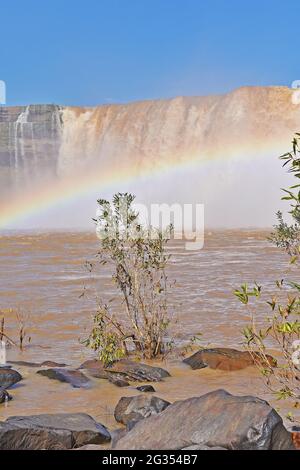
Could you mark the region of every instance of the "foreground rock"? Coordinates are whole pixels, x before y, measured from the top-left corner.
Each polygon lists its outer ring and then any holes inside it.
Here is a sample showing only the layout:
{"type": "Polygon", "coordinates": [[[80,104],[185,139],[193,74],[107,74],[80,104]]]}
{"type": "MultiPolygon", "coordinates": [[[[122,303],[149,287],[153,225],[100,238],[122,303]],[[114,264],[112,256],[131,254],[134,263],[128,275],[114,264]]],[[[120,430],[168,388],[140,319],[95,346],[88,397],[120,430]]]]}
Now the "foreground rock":
{"type": "Polygon", "coordinates": [[[85,369],[92,373],[96,374],[97,372],[100,378],[105,378],[111,381],[115,374],[120,378],[129,382],[133,381],[144,382],[153,382],[160,381],[170,376],[169,372],[159,367],[156,367],[141,363],[128,360],[121,360],[115,363],[112,367],[104,368],[101,362],[97,360],[90,360],[83,363],[80,367],[80,369],[85,369]]]}
{"type": "MultiPolygon", "coordinates": [[[[209,367],[212,369],[216,369],[230,371],[243,369],[249,366],[253,366],[255,362],[261,360],[259,353],[256,353],[255,361],[249,352],[245,351],[240,351],[229,348],[213,348],[211,349],[203,349],[198,351],[190,357],[183,360],[183,362],[191,366],[192,369],[199,369],[209,367]]],[[[267,355],[268,359],[272,364],[276,365],[275,359],[267,355]]]]}
{"type": "Polygon", "coordinates": [[[17,383],[22,380],[22,376],[16,371],[10,368],[0,368],[0,388],[6,389],[11,387],[17,383]]]}
{"type": "Polygon", "coordinates": [[[131,429],[135,423],[143,419],[156,414],[160,413],[170,405],[170,403],[160,398],[154,396],[142,395],[139,395],[131,397],[122,397],[119,401],[115,409],[114,414],[116,421],[125,425],[131,429]]]}
{"type": "Polygon", "coordinates": [[[138,422],[133,429],[124,435],[115,445],[115,449],[175,449],[200,448],[204,446],[209,448],[216,447],[235,450],[276,449],[294,449],[291,433],[286,430],[280,416],[267,402],[252,396],[234,396],[223,390],[217,390],[202,396],[176,402],[168,407],[161,413],[138,422]]]}
{"type": "Polygon", "coordinates": [[[8,401],[12,400],[12,396],[5,390],[4,389],[0,389],[0,404],[5,402],[8,401]]]}
{"type": "Polygon", "coordinates": [[[98,423],[89,415],[82,413],[76,413],[72,414],[49,414],[30,416],[24,416],[10,417],[4,422],[0,422],[0,450],[39,450],[62,449],[70,449],[92,444],[101,444],[109,442],[111,438],[107,429],[102,425],[98,423]]]}
{"type": "Polygon", "coordinates": [[[77,370],[67,369],[52,368],[50,369],[44,369],[37,371],[37,374],[62,382],[69,383],[72,387],[77,388],[87,388],[91,385],[91,381],[81,372],[77,370]]]}

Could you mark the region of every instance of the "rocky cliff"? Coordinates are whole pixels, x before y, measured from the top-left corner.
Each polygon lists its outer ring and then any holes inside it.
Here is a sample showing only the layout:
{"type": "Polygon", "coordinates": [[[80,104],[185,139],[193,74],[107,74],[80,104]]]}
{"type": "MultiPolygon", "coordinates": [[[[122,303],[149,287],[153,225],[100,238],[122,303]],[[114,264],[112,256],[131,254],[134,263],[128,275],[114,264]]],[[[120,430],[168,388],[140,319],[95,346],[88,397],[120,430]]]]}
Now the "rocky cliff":
{"type": "MultiPolygon", "coordinates": [[[[0,185],[3,205],[8,194],[7,189],[33,188],[37,184],[41,185],[45,178],[60,182],[59,191],[63,192],[63,181],[67,178],[68,192],[72,193],[72,179],[74,175],[74,193],[79,178],[85,177],[88,186],[88,179],[92,173],[93,185],[97,179],[97,175],[105,175],[103,168],[114,168],[114,175],[121,166],[136,176],[144,171],[159,170],[161,166],[168,168],[194,161],[199,163],[199,177],[195,184],[195,193],[200,182],[202,186],[201,200],[206,200],[207,188],[222,177],[228,187],[233,184],[226,174],[232,174],[239,170],[240,165],[229,169],[221,166],[233,160],[244,161],[257,157],[261,160],[269,154],[278,167],[277,155],[289,148],[293,133],[300,130],[300,105],[292,103],[293,90],[285,87],[243,87],[225,95],[202,97],[178,97],[173,99],[137,102],[117,105],[105,105],[92,108],[49,105],[33,105],[25,107],[0,107],[0,185]],[[218,161],[219,174],[215,173],[216,164],[209,174],[201,169],[210,161],[218,161]],[[208,184],[208,177],[214,180],[208,184]]],[[[181,181],[180,186],[183,195],[189,193],[189,186],[182,188],[187,181],[181,181]]],[[[254,166],[244,167],[244,178],[249,181],[249,172],[254,166]]],[[[262,172],[269,168],[267,161],[264,168],[255,170],[262,172]]],[[[256,178],[254,173],[252,186],[256,178]]]]}
{"type": "Polygon", "coordinates": [[[127,160],[129,164],[142,166],[146,164],[159,165],[160,163],[193,158],[201,159],[219,157],[225,158],[232,155],[269,150],[279,151],[290,142],[293,132],[300,129],[300,106],[292,103],[292,90],[284,87],[250,87],[238,89],[226,95],[203,97],[180,97],[168,100],[147,101],[132,103],[125,105],[110,105],[91,108],[65,107],[53,105],[33,105],[25,107],[0,107],[0,148],[1,182],[18,180],[23,177],[29,179],[48,173],[58,176],[105,161],[127,160]]]}

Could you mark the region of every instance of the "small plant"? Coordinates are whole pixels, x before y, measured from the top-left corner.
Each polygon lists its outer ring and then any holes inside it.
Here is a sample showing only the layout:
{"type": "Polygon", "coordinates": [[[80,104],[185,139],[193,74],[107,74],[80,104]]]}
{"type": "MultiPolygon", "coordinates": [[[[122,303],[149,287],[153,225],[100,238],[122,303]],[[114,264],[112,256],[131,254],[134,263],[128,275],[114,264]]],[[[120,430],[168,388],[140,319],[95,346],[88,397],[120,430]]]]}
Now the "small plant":
{"type": "MultiPolygon", "coordinates": [[[[242,290],[236,290],[235,294],[239,299],[248,309],[251,322],[243,331],[244,341],[245,346],[252,356],[264,379],[266,386],[273,392],[277,399],[298,399],[300,395],[299,374],[300,370],[295,357],[298,353],[298,345],[300,334],[300,324],[299,319],[300,309],[300,305],[298,296],[290,293],[290,289],[285,293],[286,297],[282,302],[280,298],[284,292],[284,283],[277,281],[276,286],[280,291],[278,295],[265,302],[269,309],[269,314],[267,315],[263,326],[259,326],[257,321],[255,308],[249,305],[249,297],[245,302],[241,297],[242,290]],[[268,352],[272,348],[279,352],[278,361],[272,359],[268,352]]],[[[256,285],[253,289],[246,288],[259,300],[261,297],[262,289],[260,288],[258,293],[256,285]]]]}
{"type": "MultiPolygon", "coordinates": [[[[264,378],[266,385],[275,395],[278,400],[291,400],[291,406],[296,408],[300,397],[300,283],[283,279],[275,281],[277,294],[265,301],[269,311],[266,317],[263,327],[259,327],[255,308],[249,306],[250,297],[261,298],[262,288],[256,284],[251,290],[245,283],[233,293],[248,309],[251,322],[243,331],[246,349],[255,357],[258,351],[262,360],[256,362],[264,378]],[[267,352],[273,346],[279,353],[278,362],[271,360],[267,352]]],[[[278,224],[274,226],[274,231],[268,239],[278,247],[285,250],[290,257],[290,265],[297,265],[300,253],[300,184],[296,184],[283,190],[285,194],[282,199],[290,202],[290,214],[292,218],[292,224],[285,223],[281,212],[277,212],[278,224]]],[[[284,161],[283,167],[287,166],[296,179],[300,179],[300,134],[296,134],[292,144],[292,150],[279,158],[284,161]]],[[[293,414],[289,412],[290,419],[293,414]]]]}
{"type": "Polygon", "coordinates": [[[24,347],[24,342],[27,337],[29,343],[31,341],[31,337],[27,333],[27,327],[29,323],[30,317],[29,313],[25,313],[18,309],[9,308],[1,311],[0,312],[3,315],[0,322],[0,341],[5,339],[8,343],[17,347],[22,351],[24,347]],[[14,317],[18,324],[18,343],[15,341],[5,333],[5,320],[6,316],[11,318],[14,317]]]}
{"type": "MultiPolygon", "coordinates": [[[[122,298],[126,320],[122,321],[113,314],[107,306],[101,302],[94,319],[94,326],[90,335],[85,343],[99,353],[100,359],[107,364],[111,363],[133,350],[144,358],[151,359],[165,352],[166,346],[166,334],[170,319],[168,309],[168,290],[169,286],[166,269],[170,255],[166,254],[166,244],[170,237],[171,225],[165,232],[148,227],[144,227],[139,223],[138,213],[133,210],[134,195],[126,193],[118,193],[113,198],[112,203],[103,199],[98,200],[99,208],[99,214],[95,221],[97,225],[97,232],[100,239],[100,248],[96,258],[101,266],[108,264],[113,269],[112,278],[122,298]]],[[[94,263],[88,263],[91,272],[94,268],[94,263]]]]}
{"type": "Polygon", "coordinates": [[[120,324],[114,320],[108,309],[107,305],[103,305],[105,306],[99,307],[93,319],[93,327],[88,339],[84,341],[84,344],[98,353],[99,358],[105,366],[109,365],[125,356],[127,352],[127,349],[124,335],[120,324]]]}

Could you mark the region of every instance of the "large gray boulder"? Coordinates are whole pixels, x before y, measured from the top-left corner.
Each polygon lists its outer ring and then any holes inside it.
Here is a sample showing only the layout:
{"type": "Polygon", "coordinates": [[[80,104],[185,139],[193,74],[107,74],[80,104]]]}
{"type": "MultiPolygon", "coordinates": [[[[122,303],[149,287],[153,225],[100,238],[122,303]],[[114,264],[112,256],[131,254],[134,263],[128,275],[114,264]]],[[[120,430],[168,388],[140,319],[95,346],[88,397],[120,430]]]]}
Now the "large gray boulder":
{"type": "Polygon", "coordinates": [[[0,368],[0,388],[2,388],[6,389],[11,387],[17,383],[21,380],[22,380],[22,376],[16,371],[10,368],[0,368]]]}
{"type": "Polygon", "coordinates": [[[171,404],[169,402],[155,396],[143,395],[136,395],[138,396],[126,397],[122,397],[119,401],[115,409],[114,414],[116,421],[130,427],[138,421],[148,417],[162,412],[166,408],[171,404]]]}
{"type": "Polygon", "coordinates": [[[80,447],[89,444],[102,444],[110,441],[111,437],[109,431],[102,425],[98,423],[89,415],[82,413],[75,413],[71,414],[47,414],[28,416],[18,416],[9,418],[4,422],[0,422],[0,450],[27,450],[70,449],[80,447]]]}
{"type": "Polygon", "coordinates": [[[38,374],[44,376],[50,379],[57,380],[57,381],[69,383],[72,387],[77,388],[87,388],[91,385],[91,381],[79,370],[66,369],[54,368],[48,369],[42,369],[36,372],[38,374]]]}
{"type": "Polygon", "coordinates": [[[168,407],[161,413],[138,422],[129,432],[116,443],[115,449],[171,449],[200,448],[204,446],[209,448],[214,447],[229,449],[253,450],[258,449],[294,449],[291,433],[286,430],[278,413],[265,401],[252,396],[234,396],[223,390],[216,390],[205,395],[176,402],[168,407]]]}

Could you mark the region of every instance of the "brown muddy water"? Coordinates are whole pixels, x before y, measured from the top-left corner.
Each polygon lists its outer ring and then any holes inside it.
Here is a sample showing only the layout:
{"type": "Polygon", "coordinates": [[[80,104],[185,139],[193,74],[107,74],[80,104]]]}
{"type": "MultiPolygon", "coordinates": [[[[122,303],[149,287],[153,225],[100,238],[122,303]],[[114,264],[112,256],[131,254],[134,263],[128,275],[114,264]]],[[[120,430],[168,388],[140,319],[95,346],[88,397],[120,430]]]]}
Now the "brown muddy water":
{"type": "MultiPolygon", "coordinates": [[[[122,311],[108,268],[97,268],[91,276],[84,266],[86,260],[93,260],[99,243],[94,233],[26,233],[12,232],[0,235],[0,309],[20,309],[26,317],[27,339],[23,353],[13,347],[8,350],[7,359],[39,362],[54,360],[75,367],[94,355],[79,342],[85,338],[91,326],[92,315],[95,310],[97,294],[108,300],[115,299],[112,305],[121,317],[122,311]]],[[[169,274],[170,281],[177,280],[170,295],[174,324],[170,335],[177,346],[185,346],[194,335],[202,333],[201,346],[226,346],[242,348],[241,330],[249,321],[248,313],[232,294],[233,290],[243,282],[251,283],[255,280],[264,286],[266,301],[274,291],[274,281],[282,278],[282,273],[297,281],[296,272],[292,272],[286,255],[270,245],[266,239],[269,231],[247,230],[225,230],[206,233],[204,250],[187,252],[183,241],[171,241],[169,247],[171,255],[169,274]]],[[[112,428],[117,427],[113,417],[114,407],[121,396],[137,394],[134,386],[126,389],[117,387],[104,380],[92,379],[93,385],[90,389],[74,389],[70,385],[54,381],[36,374],[36,369],[15,365],[25,379],[11,390],[14,400],[0,407],[0,421],[11,415],[64,412],[85,412],[112,428]]],[[[255,367],[235,372],[214,371],[207,369],[193,371],[182,363],[182,359],[173,355],[157,364],[169,370],[172,376],[163,382],[154,384],[158,396],[173,401],[199,395],[220,387],[237,394],[254,394],[268,400],[285,415],[285,407],[268,394],[255,367]]],[[[6,333],[15,339],[18,334],[18,322],[13,314],[5,313],[6,333]]],[[[260,319],[268,312],[262,303],[256,311],[260,319]]]]}

